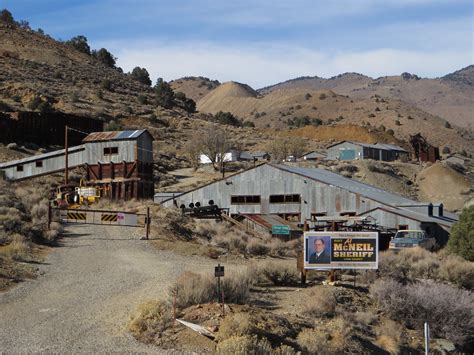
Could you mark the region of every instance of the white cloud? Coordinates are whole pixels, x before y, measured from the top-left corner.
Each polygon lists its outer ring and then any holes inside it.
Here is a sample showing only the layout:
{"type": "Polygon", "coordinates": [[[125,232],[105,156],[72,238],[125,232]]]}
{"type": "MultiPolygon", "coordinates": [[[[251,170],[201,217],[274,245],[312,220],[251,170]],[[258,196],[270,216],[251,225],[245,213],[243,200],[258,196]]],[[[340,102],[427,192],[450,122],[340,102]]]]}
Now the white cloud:
{"type": "Polygon", "coordinates": [[[258,88],[299,76],[314,75],[325,77],[330,77],[345,72],[357,72],[374,77],[399,74],[406,71],[427,77],[441,76],[472,63],[472,51],[443,50],[431,51],[401,50],[385,48],[363,51],[342,51],[331,53],[299,47],[288,44],[263,43],[256,45],[225,45],[203,42],[199,43],[195,42],[176,44],[142,42],[128,48],[117,43],[107,46],[119,57],[118,64],[126,71],[130,71],[136,66],[146,67],[155,81],[158,76],[170,80],[185,76],[205,76],[222,82],[232,80],[246,83],[253,87],[258,88]]]}

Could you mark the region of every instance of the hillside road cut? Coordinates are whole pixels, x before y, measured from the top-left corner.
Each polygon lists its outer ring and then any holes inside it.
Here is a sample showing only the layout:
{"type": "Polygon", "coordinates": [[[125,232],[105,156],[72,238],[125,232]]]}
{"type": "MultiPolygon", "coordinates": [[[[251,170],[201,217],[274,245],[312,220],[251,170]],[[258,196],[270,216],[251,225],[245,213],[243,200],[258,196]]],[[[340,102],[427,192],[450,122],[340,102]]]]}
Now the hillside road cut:
{"type": "Polygon", "coordinates": [[[185,270],[213,272],[214,261],[196,256],[190,257],[179,256],[169,251],[160,251],[153,248],[148,241],[139,240],[142,229],[85,225],[68,226],[66,236],[60,240],[60,246],[53,249],[39,269],[40,276],[34,280],[26,281],[6,292],[0,293],[0,353],[23,353],[40,352],[73,353],[124,352],[161,353],[159,348],[139,343],[126,332],[126,325],[138,305],[148,300],[166,299],[170,284],[185,270]]]}

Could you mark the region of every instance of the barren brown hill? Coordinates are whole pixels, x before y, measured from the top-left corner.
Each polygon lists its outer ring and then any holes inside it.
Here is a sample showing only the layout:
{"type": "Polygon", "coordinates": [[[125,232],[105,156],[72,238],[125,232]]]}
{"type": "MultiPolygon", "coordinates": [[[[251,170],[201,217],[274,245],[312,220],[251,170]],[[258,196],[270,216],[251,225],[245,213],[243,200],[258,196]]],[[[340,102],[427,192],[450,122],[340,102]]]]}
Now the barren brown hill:
{"type": "Polygon", "coordinates": [[[301,89],[313,90],[330,89],[341,95],[348,95],[352,98],[369,98],[376,95],[389,99],[398,99],[414,105],[430,113],[441,117],[453,124],[463,127],[474,128],[474,118],[472,113],[474,109],[474,66],[472,65],[458,71],[440,78],[429,79],[421,78],[413,74],[405,73],[399,76],[388,76],[375,79],[356,73],[346,73],[327,79],[316,77],[302,77],[260,89],[260,93],[267,93],[278,90],[301,89]]]}
{"type": "Polygon", "coordinates": [[[170,85],[175,92],[183,92],[187,97],[192,99],[196,102],[206,95],[212,90],[220,85],[219,81],[203,77],[186,77],[170,81],[170,85]]]}
{"type": "Polygon", "coordinates": [[[468,131],[456,127],[452,128],[446,121],[400,100],[388,99],[377,96],[364,99],[357,99],[337,94],[330,90],[289,89],[273,91],[265,95],[257,96],[245,86],[235,83],[226,83],[212,91],[198,102],[198,108],[201,112],[214,113],[221,111],[228,111],[242,119],[252,121],[259,127],[271,127],[276,129],[285,130],[292,126],[299,126],[316,123],[351,124],[365,126],[382,131],[393,130],[396,139],[408,141],[410,135],[419,132],[428,139],[430,143],[441,147],[447,146],[455,150],[472,150],[472,136],[468,131]]]}

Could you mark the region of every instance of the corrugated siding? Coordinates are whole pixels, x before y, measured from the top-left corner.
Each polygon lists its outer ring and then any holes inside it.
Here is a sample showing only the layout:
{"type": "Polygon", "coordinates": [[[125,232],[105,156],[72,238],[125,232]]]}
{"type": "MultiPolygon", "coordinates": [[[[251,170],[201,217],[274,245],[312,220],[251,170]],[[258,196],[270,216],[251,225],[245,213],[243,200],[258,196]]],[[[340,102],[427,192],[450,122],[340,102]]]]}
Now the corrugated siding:
{"type": "Polygon", "coordinates": [[[336,160],[338,159],[340,155],[340,151],[344,149],[351,149],[355,150],[356,154],[356,158],[360,157],[362,160],[363,156],[363,147],[352,143],[350,142],[343,142],[339,144],[338,144],[327,149],[327,159],[332,160],[336,160]]]}
{"type": "MultiPolygon", "coordinates": [[[[353,211],[359,213],[380,205],[376,202],[363,197],[360,201],[360,207],[357,209],[357,195],[341,188],[319,182],[280,170],[270,165],[263,165],[256,168],[206,186],[176,198],[178,205],[199,202],[203,205],[207,205],[209,200],[213,200],[219,207],[229,208],[231,213],[252,214],[259,213],[266,214],[301,213],[301,222],[310,217],[312,213],[325,211],[329,215],[337,215],[341,212],[353,211]],[[275,194],[301,194],[301,203],[291,203],[269,204],[269,196],[275,194]],[[261,204],[231,204],[232,195],[261,195],[261,204]],[[339,205],[336,201],[340,201],[339,205]]],[[[172,201],[167,201],[164,205],[172,208],[172,201]]]]}

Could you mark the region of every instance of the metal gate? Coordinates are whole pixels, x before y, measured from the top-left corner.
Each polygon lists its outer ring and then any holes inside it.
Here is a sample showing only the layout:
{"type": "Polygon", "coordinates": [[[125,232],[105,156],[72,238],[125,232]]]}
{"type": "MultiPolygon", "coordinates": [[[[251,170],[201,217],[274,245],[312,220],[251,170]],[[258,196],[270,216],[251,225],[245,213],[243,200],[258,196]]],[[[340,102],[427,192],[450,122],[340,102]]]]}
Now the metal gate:
{"type": "Polygon", "coordinates": [[[60,223],[71,224],[85,224],[111,226],[145,228],[145,238],[148,239],[151,220],[149,207],[146,213],[137,213],[124,211],[108,210],[86,209],[68,209],[54,208],[50,207],[49,212],[48,225],[52,222],[53,215],[58,217],[60,223]]]}

